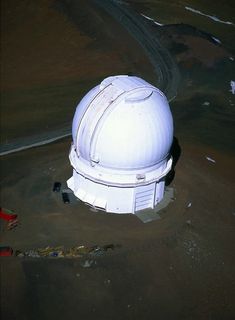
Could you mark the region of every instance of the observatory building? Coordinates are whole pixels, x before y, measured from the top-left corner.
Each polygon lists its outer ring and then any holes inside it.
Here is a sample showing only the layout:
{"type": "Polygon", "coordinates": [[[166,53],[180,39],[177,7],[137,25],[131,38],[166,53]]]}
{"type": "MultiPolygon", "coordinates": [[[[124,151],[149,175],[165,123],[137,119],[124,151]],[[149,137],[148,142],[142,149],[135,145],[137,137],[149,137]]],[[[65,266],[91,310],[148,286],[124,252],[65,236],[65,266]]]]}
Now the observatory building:
{"type": "Polygon", "coordinates": [[[166,98],[160,90],[138,77],[122,75],[108,77],[87,93],[77,106],[72,125],[72,136],[73,140],[69,156],[73,171],[73,175],[67,182],[68,186],[74,193],[77,198],[99,209],[115,213],[133,213],[148,208],[154,208],[162,199],[164,194],[165,178],[172,166],[172,159],[169,153],[173,139],[173,122],[171,112],[166,98]]]}

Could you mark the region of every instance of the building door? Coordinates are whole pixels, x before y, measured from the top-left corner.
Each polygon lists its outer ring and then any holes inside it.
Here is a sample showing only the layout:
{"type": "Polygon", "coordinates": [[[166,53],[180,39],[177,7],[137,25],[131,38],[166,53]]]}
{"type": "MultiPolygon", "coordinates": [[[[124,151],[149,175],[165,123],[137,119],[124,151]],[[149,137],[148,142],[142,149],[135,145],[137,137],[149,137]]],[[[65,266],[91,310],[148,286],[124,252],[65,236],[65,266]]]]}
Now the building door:
{"type": "Polygon", "coordinates": [[[155,187],[155,183],[152,183],[152,184],[144,186],[137,187],[135,193],[135,212],[138,211],[148,208],[154,208],[154,201],[155,187]]]}

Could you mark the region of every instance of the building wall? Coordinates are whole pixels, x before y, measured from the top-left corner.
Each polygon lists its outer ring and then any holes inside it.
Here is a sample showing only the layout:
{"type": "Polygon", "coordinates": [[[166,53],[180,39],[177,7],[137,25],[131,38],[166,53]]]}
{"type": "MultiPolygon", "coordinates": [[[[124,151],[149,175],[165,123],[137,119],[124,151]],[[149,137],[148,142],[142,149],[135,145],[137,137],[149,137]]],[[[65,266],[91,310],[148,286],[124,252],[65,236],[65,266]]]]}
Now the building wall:
{"type": "Polygon", "coordinates": [[[151,183],[151,184],[133,187],[115,187],[97,183],[85,177],[78,173],[74,169],[73,173],[73,177],[69,179],[68,184],[69,188],[73,190],[74,194],[81,200],[86,203],[99,209],[109,212],[113,212],[122,214],[125,213],[134,213],[137,211],[149,208],[153,208],[162,199],[164,192],[164,181],[156,182],[151,183]]]}

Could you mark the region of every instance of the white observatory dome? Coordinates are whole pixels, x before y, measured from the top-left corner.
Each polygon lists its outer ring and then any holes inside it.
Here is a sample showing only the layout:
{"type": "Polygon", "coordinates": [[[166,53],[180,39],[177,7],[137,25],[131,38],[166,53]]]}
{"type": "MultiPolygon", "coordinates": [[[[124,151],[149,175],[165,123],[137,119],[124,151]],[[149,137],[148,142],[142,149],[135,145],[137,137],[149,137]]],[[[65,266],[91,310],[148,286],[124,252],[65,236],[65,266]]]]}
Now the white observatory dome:
{"type": "Polygon", "coordinates": [[[171,168],[172,160],[169,156],[169,152],[173,138],[173,120],[167,100],[163,93],[155,87],[140,78],[131,76],[114,76],[107,78],[86,94],[77,107],[73,121],[72,129],[73,141],[70,153],[70,160],[73,167],[73,175],[68,181],[68,185],[79,199],[91,205],[110,212],[123,213],[135,212],[149,207],[153,208],[162,198],[164,193],[165,177],[171,168]]]}

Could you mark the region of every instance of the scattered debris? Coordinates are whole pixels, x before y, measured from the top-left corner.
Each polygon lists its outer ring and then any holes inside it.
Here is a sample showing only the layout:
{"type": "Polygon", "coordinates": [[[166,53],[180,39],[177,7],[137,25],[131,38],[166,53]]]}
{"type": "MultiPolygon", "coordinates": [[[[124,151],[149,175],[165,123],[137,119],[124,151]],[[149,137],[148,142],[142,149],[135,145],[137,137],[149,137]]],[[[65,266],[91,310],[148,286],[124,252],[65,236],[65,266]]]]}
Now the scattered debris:
{"type": "Polygon", "coordinates": [[[207,156],[206,155],[206,159],[211,162],[214,163],[215,163],[217,162],[213,159],[207,156]]]}
{"type": "Polygon", "coordinates": [[[93,260],[85,260],[85,262],[80,265],[84,268],[90,268],[94,262],[93,260]]]}
{"type": "Polygon", "coordinates": [[[233,93],[231,94],[235,94],[235,81],[230,80],[232,81],[230,81],[231,90],[229,90],[233,93]]]}
{"type": "Polygon", "coordinates": [[[36,258],[40,258],[40,256],[38,252],[34,250],[30,250],[28,251],[22,252],[18,250],[15,252],[15,256],[22,258],[23,257],[29,257],[36,258]]]}
{"type": "Polygon", "coordinates": [[[193,205],[192,204],[190,201],[187,206],[187,208],[189,208],[193,205]]]}
{"type": "Polygon", "coordinates": [[[185,248],[186,252],[187,255],[191,256],[192,260],[193,259],[199,260],[200,259],[199,248],[197,245],[196,241],[193,239],[189,240],[191,239],[185,239],[183,242],[183,247],[185,248]]]}
{"type": "Polygon", "coordinates": [[[67,249],[64,248],[64,246],[52,247],[49,246],[44,248],[32,249],[33,250],[23,251],[17,250],[15,254],[17,256],[22,258],[23,257],[27,257],[38,258],[42,257],[57,258],[79,258],[81,257],[90,255],[91,256],[96,256],[101,255],[108,251],[110,248],[110,250],[114,250],[115,248],[120,247],[119,245],[109,244],[108,245],[100,246],[95,246],[91,247],[81,246],[74,247],[67,249]]]}
{"type": "Polygon", "coordinates": [[[210,102],[206,101],[201,105],[205,106],[209,106],[210,104],[210,102]]]}

